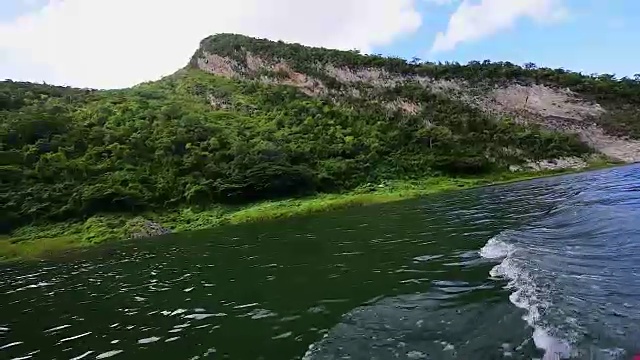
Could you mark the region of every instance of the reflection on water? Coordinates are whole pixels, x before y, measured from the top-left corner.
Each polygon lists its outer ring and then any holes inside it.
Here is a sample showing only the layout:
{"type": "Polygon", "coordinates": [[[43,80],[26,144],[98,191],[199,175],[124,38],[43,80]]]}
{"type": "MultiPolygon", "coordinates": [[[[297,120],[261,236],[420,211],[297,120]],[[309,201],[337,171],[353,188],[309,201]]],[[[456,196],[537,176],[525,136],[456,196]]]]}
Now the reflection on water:
{"type": "Polygon", "coordinates": [[[190,359],[213,358],[254,359],[527,359],[542,357],[545,348],[577,359],[616,359],[639,349],[640,265],[640,178],[638,166],[439,195],[419,200],[359,208],[308,217],[174,235],[95,249],[69,258],[31,264],[10,264],[0,268],[0,358],[37,359],[190,359]]]}

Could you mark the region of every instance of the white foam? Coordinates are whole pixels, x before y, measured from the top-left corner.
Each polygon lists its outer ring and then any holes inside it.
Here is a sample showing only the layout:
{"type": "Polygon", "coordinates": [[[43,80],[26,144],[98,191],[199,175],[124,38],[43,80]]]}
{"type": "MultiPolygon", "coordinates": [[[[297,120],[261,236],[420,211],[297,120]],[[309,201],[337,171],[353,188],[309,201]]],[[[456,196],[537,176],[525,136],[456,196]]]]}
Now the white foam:
{"type": "Polygon", "coordinates": [[[310,344],[307,351],[306,351],[301,360],[311,360],[316,352],[320,350],[320,347],[324,340],[328,338],[329,334],[329,332],[325,332],[320,340],[315,343],[310,344]]]}
{"type": "Polygon", "coordinates": [[[568,343],[550,336],[546,330],[540,327],[534,327],[533,339],[535,344],[539,349],[543,349],[545,353],[542,359],[543,360],[565,359],[570,357],[571,349],[568,343]]]}
{"type": "Polygon", "coordinates": [[[514,305],[527,311],[523,318],[534,330],[533,339],[536,347],[545,351],[544,360],[569,358],[571,351],[570,345],[565,341],[551,336],[549,330],[540,324],[541,311],[552,305],[537,287],[533,276],[525,269],[524,262],[517,259],[518,251],[516,246],[503,240],[508,233],[504,232],[490,239],[479,252],[482,257],[488,259],[503,259],[501,263],[492,268],[489,274],[493,277],[500,277],[509,280],[507,287],[515,291],[508,298],[514,305]]]}
{"type": "Polygon", "coordinates": [[[500,240],[499,235],[490,239],[485,245],[479,252],[480,256],[487,259],[498,259],[506,257],[514,251],[515,247],[512,245],[507,243],[500,240]]]}

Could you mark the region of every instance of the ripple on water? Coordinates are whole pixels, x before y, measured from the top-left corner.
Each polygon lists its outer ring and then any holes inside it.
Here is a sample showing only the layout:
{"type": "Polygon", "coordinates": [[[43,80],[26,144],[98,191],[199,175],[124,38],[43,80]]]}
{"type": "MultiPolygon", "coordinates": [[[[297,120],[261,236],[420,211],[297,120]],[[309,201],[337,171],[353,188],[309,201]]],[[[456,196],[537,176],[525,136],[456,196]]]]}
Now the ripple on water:
{"type": "MultiPolygon", "coordinates": [[[[490,305],[470,304],[462,307],[446,306],[443,302],[434,300],[438,295],[429,293],[396,296],[383,299],[373,304],[357,308],[344,315],[340,323],[332,328],[322,339],[310,346],[303,359],[308,360],[355,358],[362,359],[414,359],[422,356],[426,359],[478,359],[478,350],[484,347],[484,340],[489,335],[504,343],[512,342],[516,339],[520,339],[524,331],[504,332],[502,327],[514,321],[519,321],[519,313],[509,308],[508,304],[496,304],[490,305]],[[478,324],[491,324],[491,327],[478,326],[470,328],[469,323],[478,324]],[[451,343],[451,339],[461,339],[459,344],[451,343]]],[[[485,353],[484,358],[499,358],[503,350],[497,346],[492,357],[485,353]]]]}
{"type": "Polygon", "coordinates": [[[438,259],[443,257],[446,255],[440,254],[435,254],[433,255],[424,255],[416,257],[414,257],[414,260],[417,262],[425,262],[438,259]]]}
{"type": "Polygon", "coordinates": [[[88,351],[78,356],[71,358],[71,360],[78,360],[83,359],[94,353],[94,351],[88,351]]]}
{"type": "Polygon", "coordinates": [[[0,271],[1,358],[35,358],[39,348],[48,357],[65,359],[146,358],[205,357],[217,350],[203,346],[217,345],[220,357],[278,359],[299,357],[307,341],[318,340],[304,356],[308,359],[370,358],[427,359],[539,359],[538,347],[587,360],[590,350],[597,360],[621,358],[636,349],[640,333],[640,290],[639,187],[637,166],[634,171],[625,170],[568,178],[556,178],[469,191],[410,202],[389,204],[294,220],[286,226],[263,224],[254,228],[241,226],[202,235],[202,241],[145,241],[122,244],[102,257],[91,254],[74,259],[8,266],[0,271]],[[258,340],[250,346],[228,340],[250,335],[258,340]]]}
{"type": "MultiPolygon", "coordinates": [[[[484,258],[502,261],[490,271],[491,276],[505,278],[512,292],[510,299],[515,305],[526,310],[525,320],[534,328],[533,337],[537,346],[551,353],[559,353],[561,357],[618,359],[627,352],[619,346],[635,349],[640,335],[639,314],[629,310],[631,303],[640,308],[640,277],[632,275],[640,262],[640,222],[640,193],[632,190],[621,178],[609,177],[606,185],[595,181],[589,187],[573,192],[573,195],[557,203],[542,216],[513,230],[505,231],[490,239],[479,252],[484,258]]],[[[637,182],[637,177],[630,181],[637,182]]]]}
{"type": "Polygon", "coordinates": [[[265,309],[260,308],[256,308],[247,313],[243,314],[244,315],[239,315],[239,317],[248,317],[254,320],[273,317],[278,315],[278,314],[272,311],[265,309]]]}
{"type": "Polygon", "coordinates": [[[109,358],[119,354],[123,353],[123,350],[112,350],[100,354],[96,356],[96,358],[97,360],[102,359],[109,358]]]}
{"type": "Polygon", "coordinates": [[[74,340],[90,335],[93,332],[86,332],[81,334],[59,340],[59,344],[74,340]]]}
{"type": "Polygon", "coordinates": [[[71,327],[71,325],[68,324],[57,326],[43,331],[46,333],[53,332],[67,328],[71,327]]]}
{"type": "Polygon", "coordinates": [[[19,341],[15,342],[14,342],[3,345],[0,346],[0,350],[2,350],[15,346],[23,344],[23,342],[19,341]]]}
{"type": "Polygon", "coordinates": [[[201,320],[212,317],[223,317],[228,315],[225,313],[195,313],[193,314],[189,314],[184,316],[183,318],[188,319],[201,320]]]}
{"type": "Polygon", "coordinates": [[[156,342],[160,340],[162,338],[153,336],[152,337],[144,338],[138,340],[137,343],[140,344],[147,344],[156,342]]]}

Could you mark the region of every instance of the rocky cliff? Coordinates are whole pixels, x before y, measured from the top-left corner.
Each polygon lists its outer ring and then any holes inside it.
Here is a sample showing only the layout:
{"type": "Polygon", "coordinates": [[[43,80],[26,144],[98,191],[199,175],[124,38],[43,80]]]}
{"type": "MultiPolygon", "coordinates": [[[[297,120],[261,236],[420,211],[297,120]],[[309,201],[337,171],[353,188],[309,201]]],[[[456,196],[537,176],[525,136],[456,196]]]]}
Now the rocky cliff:
{"type": "MultiPolygon", "coordinates": [[[[189,66],[217,75],[235,79],[252,79],[267,84],[291,85],[310,96],[330,99],[337,104],[351,98],[381,101],[390,111],[399,110],[416,116],[429,104],[422,100],[427,93],[440,94],[463,102],[495,118],[511,118],[522,124],[538,124],[549,130],[577,134],[579,138],[597,151],[613,159],[626,162],[640,162],[640,141],[635,139],[639,136],[640,81],[628,79],[615,80],[609,75],[584,75],[559,69],[540,69],[529,63],[525,68],[509,63],[473,62],[467,65],[422,63],[416,61],[409,63],[397,58],[384,58],[378,55],[364,56],[359,53],[307,47],[229,34],[221,34],[204,39],[189,66]],[[399,95],[394,97],[383,96],[390,92],[399,95]]],[[[220,100],[211,96],[211,105],[220,106],[220,100]]]]}

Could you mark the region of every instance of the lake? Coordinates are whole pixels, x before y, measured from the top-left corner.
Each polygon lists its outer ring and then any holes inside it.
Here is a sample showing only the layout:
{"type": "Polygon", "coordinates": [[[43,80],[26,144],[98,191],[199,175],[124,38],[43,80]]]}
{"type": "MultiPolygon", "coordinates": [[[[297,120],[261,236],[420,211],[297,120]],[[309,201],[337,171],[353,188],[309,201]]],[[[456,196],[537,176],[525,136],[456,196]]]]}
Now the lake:
{"type": "Polygon", "coordinates": [[[542,358],[545,351],[559,353],[561,358],[584,359],[629,359],[640,347],[640,166],[625,167],[436,195],[420,199],[349,209],[306,217],[235,226],[108,245],[54,260],[0,265],[0,359],[512,359],[542,358]]]}

